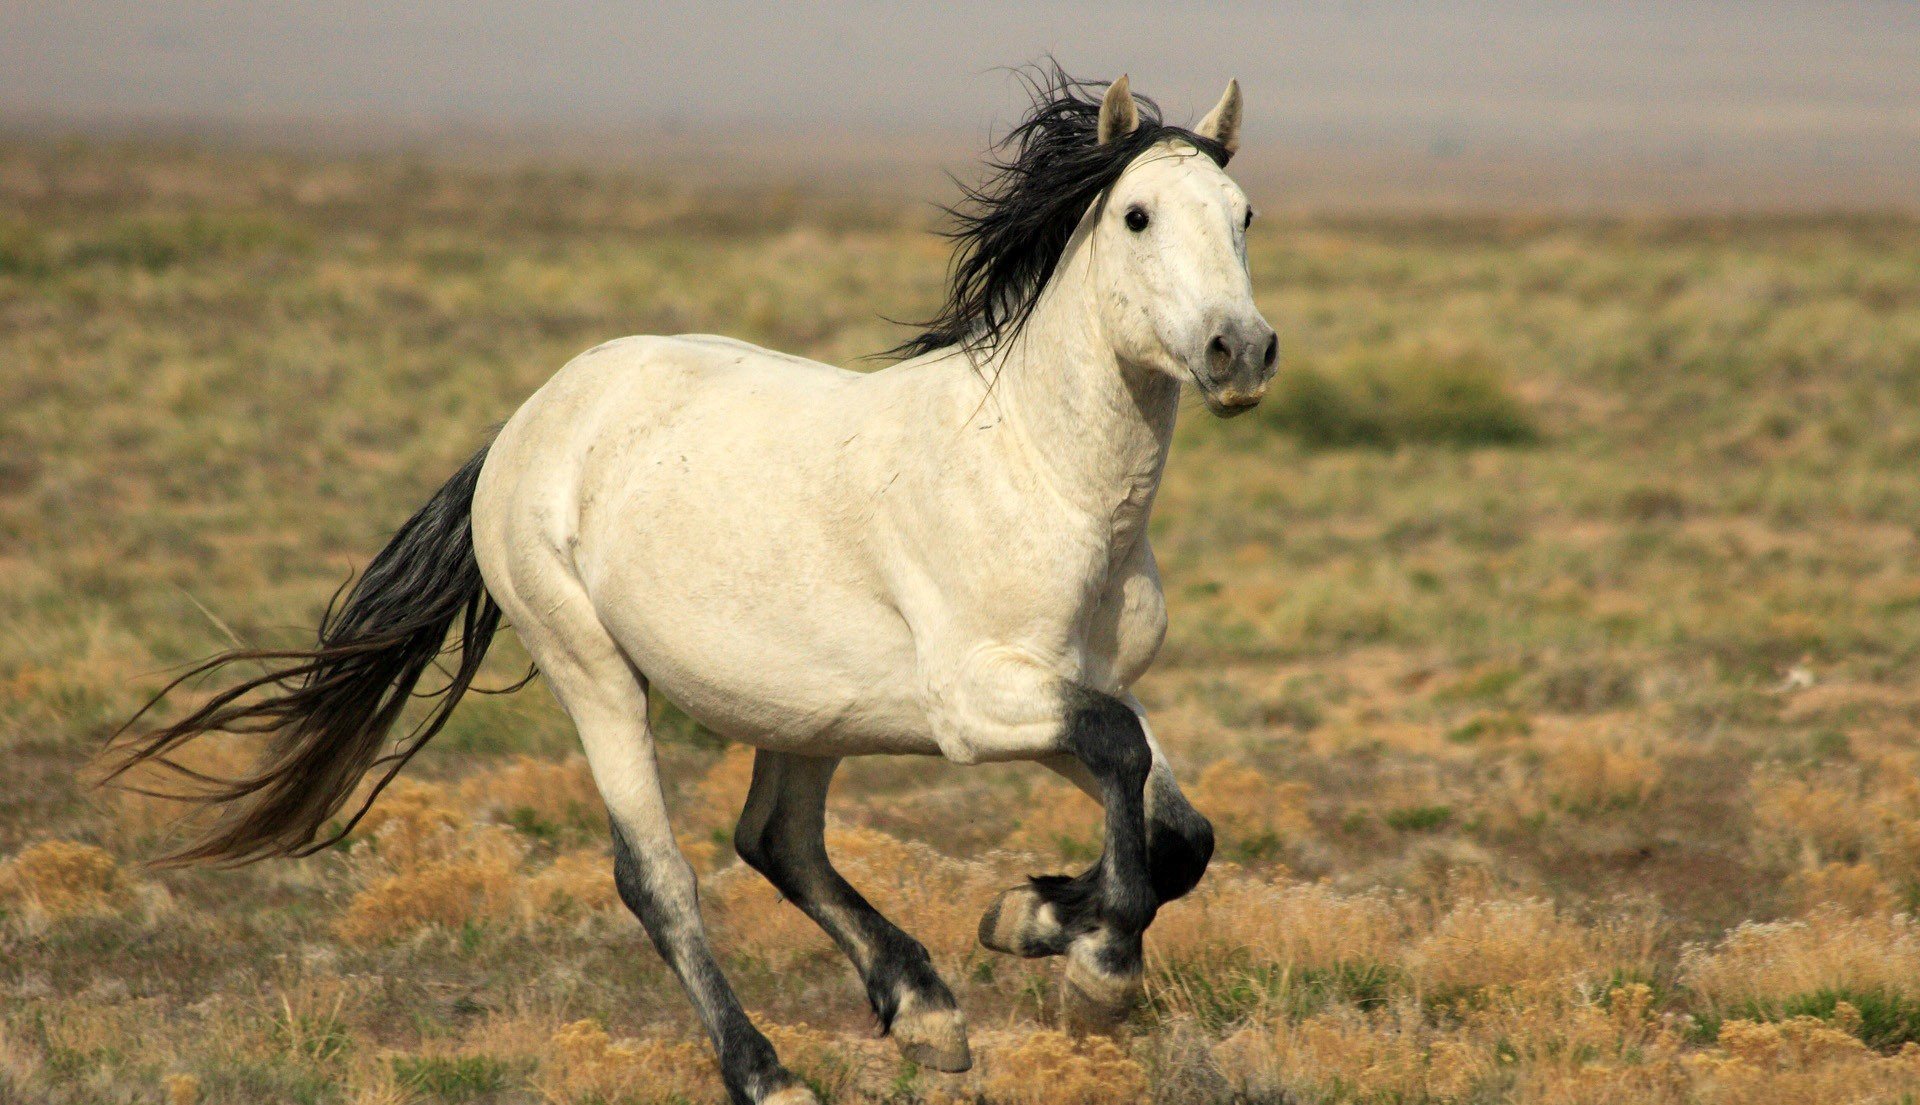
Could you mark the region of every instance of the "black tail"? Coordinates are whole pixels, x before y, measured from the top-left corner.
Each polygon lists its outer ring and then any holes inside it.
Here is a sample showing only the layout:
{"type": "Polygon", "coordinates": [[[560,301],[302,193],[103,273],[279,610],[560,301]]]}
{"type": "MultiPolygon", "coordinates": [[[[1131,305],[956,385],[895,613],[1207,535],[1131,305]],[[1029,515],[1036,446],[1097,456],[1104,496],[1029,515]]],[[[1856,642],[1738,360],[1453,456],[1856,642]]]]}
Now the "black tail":
{"type": "Polygon", "coordinates": [[[472,499],[487,450],[482,448],[397,532],[340,602],[330,603],[312,650],[234,650],[205,661],[169,684],[120,730],[124,734],[175,687],[237,663],[266,662],[271,670],[233,686],[173,725],[138,734],[121,745],[107,781],[142,763],[153,762],[194,783],[191,793],[167,795],[223,809],[206,834],[166,856],[161,862],[245,862],[275,856],[312,854],[344,838],[387,784],[444,724],[474,678],[499,624],[501,611],[487,594],[473,551],[470,523],[472,499]],[[251,775],[233,780],[210,777],[167,759],[167,752],[203,734],[218,732],[271,734],[271,741],[251,775]],[[438,700],[421,724],[383,755],[386,740],[424,672],[441,656],[457,623],[459,660],[438,700]],[[365,775],[382,766],[384,770],[364,802],[337,831],[321,836],[365,775]]]}

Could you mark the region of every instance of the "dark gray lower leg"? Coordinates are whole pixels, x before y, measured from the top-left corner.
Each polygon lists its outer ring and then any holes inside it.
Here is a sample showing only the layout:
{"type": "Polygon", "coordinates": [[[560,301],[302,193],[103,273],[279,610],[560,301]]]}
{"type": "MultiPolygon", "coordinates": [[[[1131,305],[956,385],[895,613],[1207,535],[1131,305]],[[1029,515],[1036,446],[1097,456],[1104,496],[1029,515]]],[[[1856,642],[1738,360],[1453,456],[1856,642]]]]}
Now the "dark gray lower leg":
{"type": "MultiPolygon", "coordinates": [[[[1106,812],[1105,837],[1101,858],[1080,876],[1039,876],[1003,895],[981,920],[980,938],[988,947],[1024,956],[1069,954],[1068,990],[1097,1022],[1124,1013],[1138,993],[1141,974],[1141,936],[1160,906],[1149,860],[1145,786],[1153,764],[1152,752],[1139,718],[1127,704],[1109,695],[1077,688],[1069,694],[1063,745],[1091,782],[1106,812]]],[[[1187,880],[1168,875],[1168,886],[1187,880]]]]}
{"type": "Polygon", "coordinates": [[[886,919],[832,867],[824,842],[825,802],[838,759],[759,751],[749,794],[735,837],[735,848],[743,860],[767,877],[781,893],[822,927],[851,960],[860,974],[875,1016],[911,1059],[947,1071],[965,1070],[970,1063],[964,1026],[953,995],[936,973],[924,946],[886,919]]]}
{"type": "MultiPolygon", "coordinates": [[[[1148,865],[1155,896],[1161,905],[1185,896],[1197,885],[1209,864],[1216,843],[1212,825],[1186,798],[1168,765],[1157,757],[1146,784],[1147,838],[1148,865]]],[[[1100,787],[1077,758],[1063,754],[1040,761],[1098,801],[1103,797],[1100,787]]]]}
{"type": "Polygon", "coordinates": [[[750,1022],[713,958],[700,917],[694,876],[677,849],[640,856],[616,820],[611,824],[615,880],[621,899],[638,918],[661,955],[683,984],[715,1047],[724,1084],[734,1105],[761,1105],[784,1092],[795,1101],[813,1101],[812,1095],[800,1092],[798,1080],[782,1067],[772,1046],[750,1022]]]}

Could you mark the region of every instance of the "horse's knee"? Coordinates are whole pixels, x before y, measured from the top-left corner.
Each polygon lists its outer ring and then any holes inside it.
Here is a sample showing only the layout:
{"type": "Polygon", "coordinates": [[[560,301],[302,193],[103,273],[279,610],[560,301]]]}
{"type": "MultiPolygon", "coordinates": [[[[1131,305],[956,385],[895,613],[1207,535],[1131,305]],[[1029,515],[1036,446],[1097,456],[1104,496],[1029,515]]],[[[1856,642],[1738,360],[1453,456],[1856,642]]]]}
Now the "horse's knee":
{"type": "Polygon", "coordinates": [[[1197,884],[1209,864],[1215,845],[1212,825],[1181,793],[1171,780],[1156,774],[1151,783],[1150,816],[1148,830],[1148,855],[1150,875],[1157,900],[1163,903],[1184,896],[1197,884]]]}

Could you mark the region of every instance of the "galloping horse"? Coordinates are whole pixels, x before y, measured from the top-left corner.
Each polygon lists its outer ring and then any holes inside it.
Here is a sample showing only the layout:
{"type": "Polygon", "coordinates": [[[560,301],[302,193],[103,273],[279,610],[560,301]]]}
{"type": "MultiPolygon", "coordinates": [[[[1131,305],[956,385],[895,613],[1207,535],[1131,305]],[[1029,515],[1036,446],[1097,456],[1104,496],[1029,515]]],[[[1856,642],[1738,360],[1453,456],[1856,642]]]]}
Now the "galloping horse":
{"type": "Polygon", "coordinates": [[[440,727],[471,682],[504,615],[573,722],[610,815],[616,886],[696,1005],[735,1103],[797,1105],[815,1100],[744,1013],[708,946],[693,873],[669,829],[647,699],[661,693],[714,733],[758,748],[735,848],[836,941],[857,968],[878,1019],[908,1058],[947,1072],[970,1066],[964,1017],[921,944],[884,918],[832,868],[823,837],[827,789],[841,757],[881,753],[941,756],[957,764],[1037,759],[1103,803],[1104,851],[1082,874],[1036,878],[1002,893],[980,920],[982,944],[1020,957],[1066,955],[1066,996],[1090,1017],[1122,1015],[1140,993],[1142,935],[1160,906],[1196,885],[1213,851],[1212,827],[1184,798],[1130,690],[1160,649],[1167,617],[1146,527],[1185,386],[1221,417],[1256,405],[1274,374],[1278,341],[1253,302],[1244,240],[1253,212],[1224,168],[1237,147],[1242,102],[1237,82],[1192,130],[1168,125],[1124,77],[1104,87],[1051,71],[1034,81],[1034,106],[958,209],[949,301],[886,369],[857,373],[716,336],[624,337],[572,359],[399,531],[322,623],[315,649],[226,652],[181,679],[264,658],[273,669],[225,690],[178,723],[131,738],[120,771],[212,730],[272,734],[257,767],[243,779],[203,780],[197,799],[223,807],[219,820],[171,859],[237,862],[314,852],[342,838],[368,807],[335,821],[365,776],[376,774],[366,804],[440,727]],[[389,745],[390,729],[455,632],[452,682],[417,729],[389,745]]]}

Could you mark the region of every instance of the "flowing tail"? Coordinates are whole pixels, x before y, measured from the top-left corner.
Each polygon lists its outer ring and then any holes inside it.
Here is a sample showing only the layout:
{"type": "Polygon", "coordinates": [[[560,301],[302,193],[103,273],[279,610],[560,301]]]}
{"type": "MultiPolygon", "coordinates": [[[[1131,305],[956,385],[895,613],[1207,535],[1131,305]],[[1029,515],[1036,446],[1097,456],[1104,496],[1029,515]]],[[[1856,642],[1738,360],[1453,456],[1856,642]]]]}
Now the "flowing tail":
{"type": "Polygon", "coordinates": [[[342,840],[407,762],[441,729],[472,682],[499,625],[501,611],[488,595],[474,555],[470,524],[472,500],[487,450],[483,447],[397,532],[340,602],[337,594],[322,619],[316,648],[304,650],[238,649],[208,659],[169,684],[121,728],[117,741],[174,688],[237,663],[265,663],[269,670],[225,690],[178,722],[124,739],[104,781],[113,781],[138,764],[152,762],[195,784],[191,792],[164,795],[222,809],[206,832],[158,861],[173,864],[207,861],[237,864],[275,856],[306,856],[342,840]],[[272,739],[250,775],[231,779],[208,776],[169,759],[167,754],[184,743],[213,732],[270,734],[272,739]],[[458,625],[458,660],[447,685],[421,723],[384,755],[381,750],[422,675],[451,645],[448,633],[458,625]],[[335,831],[322,835],[369,771],[384,769],[358,809],[335,831]]]}

